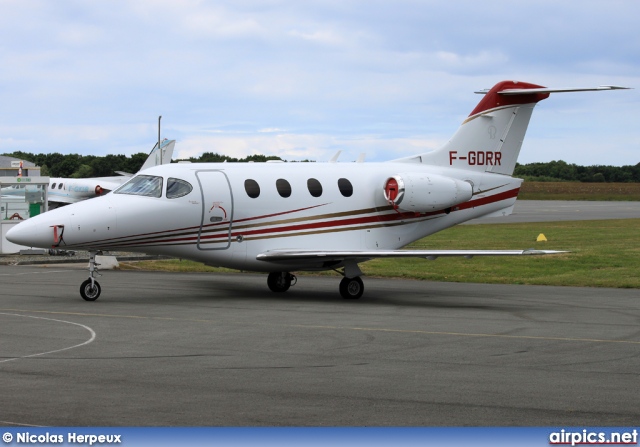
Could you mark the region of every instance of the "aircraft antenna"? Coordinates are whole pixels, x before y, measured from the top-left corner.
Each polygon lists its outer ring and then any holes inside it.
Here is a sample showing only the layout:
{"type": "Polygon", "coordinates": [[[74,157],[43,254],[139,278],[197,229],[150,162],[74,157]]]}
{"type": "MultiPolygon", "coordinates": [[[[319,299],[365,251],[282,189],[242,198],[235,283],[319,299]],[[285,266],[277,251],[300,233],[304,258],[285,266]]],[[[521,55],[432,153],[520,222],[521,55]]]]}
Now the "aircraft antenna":
{"type": "Polygon", "coordinates": [[[161,120],[162,116],[159,116],[158,123],[158,148],[160,155],[160,165],[164,164],[163,163],[162,156],[161,143],[161,139],[160,141],[161,136],[160,131],[161,133],[161,128],[160,123],[161,125],[161,120]]]}

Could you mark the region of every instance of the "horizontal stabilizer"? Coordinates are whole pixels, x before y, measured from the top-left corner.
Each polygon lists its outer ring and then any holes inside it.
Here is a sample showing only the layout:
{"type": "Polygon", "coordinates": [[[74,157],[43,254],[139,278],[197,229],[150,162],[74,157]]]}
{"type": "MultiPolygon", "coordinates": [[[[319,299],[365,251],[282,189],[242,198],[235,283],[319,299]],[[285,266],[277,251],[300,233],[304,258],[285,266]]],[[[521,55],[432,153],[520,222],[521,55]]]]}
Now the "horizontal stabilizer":
{"type": "MultiPolygon", "coordinates": [[[[599,87],[587,88],[546,88],[548,87],[517,89],[511,88],[498,91],[497,93],[501,95],[517,95],[541,93],[551,93],[574,92],[594,91],[609,90],[613,90],[632,89],[628,87],[610,85],[604,85],[599,87]]],[[[491,89],[483,89],[485,90],[476,91],[477,94],[487,94],[491,89]]]]}

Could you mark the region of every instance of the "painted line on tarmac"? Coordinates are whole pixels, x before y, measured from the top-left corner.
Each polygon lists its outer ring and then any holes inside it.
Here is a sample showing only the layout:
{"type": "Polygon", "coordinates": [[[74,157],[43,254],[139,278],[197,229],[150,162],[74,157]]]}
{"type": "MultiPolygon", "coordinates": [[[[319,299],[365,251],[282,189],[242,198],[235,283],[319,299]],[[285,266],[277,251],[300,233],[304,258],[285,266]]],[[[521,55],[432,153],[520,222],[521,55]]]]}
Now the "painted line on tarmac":
{"type": "Polygon", "coordinates": [[[96,339],[96,334],[93,329],[85,325],[78,323],[68,321],[49,318],[34,316],[17,314],[0,312],[0,315],[14,316],[28,318],[52,321],[79,326],[89,331],[91,335],[89,339],[82,343],[60,349],[54,350],[33,354],[1,360],[0,363],[4,363],[21,359],[31,358],[65,351],[90,344],[96,339]]]}
{"type": "Polygon", "coordinates": [[[31,424],[27,424],[14,422],[10,421],[1,421],[0,419],[0,424],[5,425],[11,426],[30,427],[47,427],[47,426],[31,424]]]}
{"type": "MultiPolygon", "coordinates": [[[[290,327],[312,329],[321,329],[397,333],[449,336],[479,338],[485,337],[490,338],[517,339],[529,340],[550,341],[580,342],[587,343],[610,343],[640,345],[640,341],[586,338],[559,337],[543,336],[510,335],[502,334],[470,333],[466,333],[442,331],[432,331],[384,328],[338,326],[318,325],[281,324],[259,323],[254,323],[253,326],[260,325],[274,327],[290,327]]],[[[185,322],[215,323],[218,320],[180,318],[170,317],[154,317],[146,316],[87,313],[52,311],[37,311],[22,309],[0,309],[6,311],[15,311],[37,313],[70,315],[77,316],[130,319],[185,322]]],[[[229,320],[224,320],[225,324],[230,323],[229,320]]],[[[247,324],[243,322],[240,324],[247,324]]]]}
{"type": "Polygon", "coordinates": [[[286,325],[292,327],[327,329],[338,330],[338,329],[358,331],[372,331],[398,333],[411,333],[433,335],[453,336],[464,337],[486,337],[516,339],[524,339],[554,341],[586,342],[609,343],[634,344],[640,344],[640,341],[628,340],[618,340],[596,339],[582,338],[560,337],[538,336],[514,335],[498,334],[466,333],[439,331],[410,330],[360,327],[347,327],[335,326],[313,325],[286,325]]]}

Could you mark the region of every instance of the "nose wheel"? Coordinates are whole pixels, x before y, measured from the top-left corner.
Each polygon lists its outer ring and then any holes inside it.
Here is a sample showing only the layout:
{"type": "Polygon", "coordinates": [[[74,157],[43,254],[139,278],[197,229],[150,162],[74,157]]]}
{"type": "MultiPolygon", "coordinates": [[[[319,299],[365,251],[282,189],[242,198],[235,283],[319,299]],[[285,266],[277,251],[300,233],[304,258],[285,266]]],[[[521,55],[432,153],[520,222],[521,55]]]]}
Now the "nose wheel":
{"type": "Polygon", "coordinates": [[[102,252],[94,251],[90,251],[89,267],[90,277],[81,284],[80,289],[80,294],[83,299],[87,301],[93,301],[97,300],[101,292],[101,288],[99,284],[95,279],[96,276],[101,276],[99,273],[99,264],[95,260],[96,255],[102,252]]]}
{"type": "Polygon", "coordinates": [[[101,287],[100,287],[99,283],[92,278],[86,280],[81,284],[80,289],[80,293],[83,299],[87,301],[93,301],[97,300],[100,295],[101,291],[101,287]]]}

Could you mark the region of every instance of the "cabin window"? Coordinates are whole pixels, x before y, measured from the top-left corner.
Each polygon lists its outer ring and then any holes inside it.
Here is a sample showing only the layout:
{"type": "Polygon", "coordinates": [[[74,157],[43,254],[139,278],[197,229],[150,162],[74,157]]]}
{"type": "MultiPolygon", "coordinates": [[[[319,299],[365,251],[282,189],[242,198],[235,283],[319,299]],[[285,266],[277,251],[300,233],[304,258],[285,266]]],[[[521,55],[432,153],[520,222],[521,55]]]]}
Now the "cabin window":
{"type": "Polygon", "coordinates": [[[193,189],[192,185],[184,180],[173,178],[168,178],[167,183],[167,189],[166,196],[168,199],[172,199],[182,197],[190,193],[193,189]]]}
{"type": "Polygon", "coordinates": [[[283,179],[278,179],[276,182],[276,187],[281,197],[286,198],[290,196],[292,191],[290,183],[287,180],[283,179]]]}
{"type": "Polygon", "coordinates": [[[56,185],[55,181],[51,186],[51,189],[55,189],[56,185]]]}
{"type": "Polygon", "coordinates": [[[63,183],[61,183],[58,185],[58,189],[62,189],[63,185],[63,183]]]}
{"type": "Polygon", "coordinates": [[[319,197],[321,196],[323,191],[321,183],[316,179],[314,178],[310,178],[307,182],[307,186],[310,194],[314,197],[319,197]]]}
{"type": "Polygon", "coordinates": [[[260,187],[258,183],[254,180],[252,179],[247,179],[244,183],[245,190],[247,194],[250,198],[255,198],[259,197],[260,193],[260,187]]]}
{"type": "Polygon", "coordinates": [[[144,196],[151,197],[161,197],[162,193],[162,187],[163,181],[162,177],[143,175],[139,175],[134,177],[115,191],[114,194],[123,194],[144,196]]]}
{"type": "Polygon", "coordinates": [[[340,178],[338,181],[338,186],[341,193],[344,197],[350,197],[353,193],[353,187],[351,183],[348,179],[344,178],[340,178]]]}

